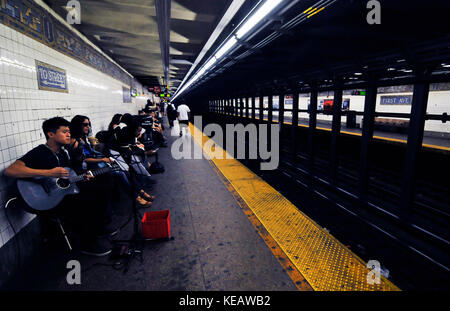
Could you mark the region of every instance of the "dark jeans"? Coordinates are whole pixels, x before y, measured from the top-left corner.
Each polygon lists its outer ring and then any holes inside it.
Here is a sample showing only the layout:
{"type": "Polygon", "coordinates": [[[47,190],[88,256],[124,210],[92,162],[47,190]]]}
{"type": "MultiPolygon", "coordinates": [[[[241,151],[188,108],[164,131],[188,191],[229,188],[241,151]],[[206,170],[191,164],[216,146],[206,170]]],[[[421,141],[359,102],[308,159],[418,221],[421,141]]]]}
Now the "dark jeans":
{"type": "Polygon", "coordinates": [[[94,180],[76,183],[81,193],[74,195],[67,195],[59,205],[49,212],[49,214],[58,216],[66,222],[71,224],[74,230],[80,233],[82,243],[88,243],[94,239],[98,235],[102,234],[105,225],[111,220],[112,214],[112,206],[113,180],[109,174],[97,176],[93,179],[94,180]]]}

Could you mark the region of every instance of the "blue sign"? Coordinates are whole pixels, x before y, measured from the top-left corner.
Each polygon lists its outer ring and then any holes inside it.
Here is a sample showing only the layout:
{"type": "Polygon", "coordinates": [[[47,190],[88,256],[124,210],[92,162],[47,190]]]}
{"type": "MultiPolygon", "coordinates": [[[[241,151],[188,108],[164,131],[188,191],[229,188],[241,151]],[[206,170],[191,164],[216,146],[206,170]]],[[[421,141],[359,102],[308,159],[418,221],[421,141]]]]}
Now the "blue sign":
{"type": "Polygon", "coordinates": [[[38,81],[38,88],[41,90],[54,91],[59,92],[63,92],[68,93],[68,89],[66,71],[60,68],[41,62],[36,60],[36,69],[38,81]]]}
{"type": "Polygon", "coordinates": [[[342,103],[342,110],[349,110],[350,108],[350,99],[344,99],[342,103]]]}
{"type": "Polygon", "coordinates": [[[129,88],[123,87],[123,102],[125,103],[129,103],[133,102],[131,100],[131,93],[129,88]]]}
{"type": "Polygon", "coordinates": [[[412,95],[403,95],[399,96],[381,96],[381,100],[380,104],[383,105],[411,105],[412,103],[412,95]]]}

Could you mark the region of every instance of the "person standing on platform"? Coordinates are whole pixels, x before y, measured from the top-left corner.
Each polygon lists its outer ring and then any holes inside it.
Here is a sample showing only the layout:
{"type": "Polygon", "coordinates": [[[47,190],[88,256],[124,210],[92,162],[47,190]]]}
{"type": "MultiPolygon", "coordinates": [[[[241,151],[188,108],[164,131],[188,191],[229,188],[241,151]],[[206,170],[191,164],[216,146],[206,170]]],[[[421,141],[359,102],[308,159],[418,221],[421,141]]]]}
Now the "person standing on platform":
{"type": "Polygon", "coordinates": [[[183,128],[185,129],[185,133],[187,129],[189,124],[189,120],[190,116],[189,115],[190,111],[189,107],[185,104],[181,104],[180,106],[179,104],[177,111],[178,115],[178,119],[180,127],[180,138],[183,134],[183,128]]]}
{"type": "Polygon", "coordinates": [[[173,127],[174,121],[177,117],[177,111],[173,103],[169,102],[167,108],[167,116],[170,127],[171,128],[173,127]]]}

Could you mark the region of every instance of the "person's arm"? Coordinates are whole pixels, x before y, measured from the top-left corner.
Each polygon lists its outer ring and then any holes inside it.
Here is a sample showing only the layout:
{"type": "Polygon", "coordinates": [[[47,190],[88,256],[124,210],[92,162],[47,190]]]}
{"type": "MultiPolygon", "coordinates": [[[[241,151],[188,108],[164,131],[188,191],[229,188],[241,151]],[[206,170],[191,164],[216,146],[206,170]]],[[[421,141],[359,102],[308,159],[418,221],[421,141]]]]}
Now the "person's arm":
{"type": "Polygon", "coordinates": [[[26,166],[24,162],[20,160],[17,160],[7,168],[4,173],[7,176],[15,178],[19,178],[42,177],[40,176],[49,177],[56,177],[54,178],[63,177],[68,177],[69,174],[68,171],[61,167],[57,167],[49,170],[43,169],[33,169],[26,166]]]}
{"type": "MultiPolygon", "coordinates": [[[[86,158],[85,157],[84,162],[89,163],[97,163],[101,162],[112,163],[111,159],[106,157],[102,158],[86,158]]],[[[73,138],[71,140],[70,148],[74,150],[75,149],[77,149],[79,144],[77,140],[73,138]]]]}
{"type": "Polygon", "coordinates": [[[114,161],[107,157],[103,157],[105,158],[86,158],[84,161],[84,162],[89,163],[97,163],[102,162],[111,163],[114,161]]]}

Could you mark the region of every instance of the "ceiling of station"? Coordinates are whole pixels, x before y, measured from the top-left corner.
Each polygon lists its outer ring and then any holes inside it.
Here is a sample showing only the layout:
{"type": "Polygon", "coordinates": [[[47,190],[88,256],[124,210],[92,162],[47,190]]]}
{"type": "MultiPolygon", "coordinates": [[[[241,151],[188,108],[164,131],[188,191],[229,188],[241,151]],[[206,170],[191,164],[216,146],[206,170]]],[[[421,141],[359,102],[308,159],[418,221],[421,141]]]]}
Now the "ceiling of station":
{"type": "MultiPolygon", "coordinates": [[[[240,41],[236,48],[220,60],[211,71],[192,86],[198,92],[214,91],[228,93],[230,89],[247,89],[282,80],[309,79],[314,72],[322,71],[322,78],[332,78],[344,64],[358,71],[370,70],[369,63],[375,58],[385,70],[391,66],[387,54],[394,53],[397,60],[404,59],[404,63],[395,64],[398,68],[389,73],[404,74],[413,65],[428,57],[438,63],[444,61],[449,52],[448,13],[450,6],[449,0],[409,0],[381,1],[381,25],[368,25],[366,18],[369,11],[366,0],[284,0],[274,14],[264,19],[264,27],[258,26],[250,37],[240,41]],[[313,16],[306,17],[305,11],[312,6],[322,9],[313,16]],[[276,37],[272,42],[266,40],[276,37]]],[[[169,84],[173,91],[178,88],[202,52],[206,54],[190,76],[199,69],[254,6],[258,4],[259,0],[94,0],[81,0],[81,25],[73,25],[107,54],[144,84],[150,86],[164,84],[163,78],[168,70],[169,84]],[[202,50],[231,5],[239,1],[242,5],[207,51],[202,50]],[[170,5],[167,13],[170,26],[164,36],[170,37],[169,42],[160,42],[161,26],[161,10],[156,8],[162,3],[170,5]]],[[[67,13],[67,0],[43,0],[54,10],[64,18],[67,13]]]]}
{"type": "Polygon", "coordinates": [[[367,0],[310,0],[298,1],[292,0],[281,4],[286,6],[294,4],[286,10],[282,8],[268,19],[265,27],[238,44],[201,79],[194,83],[190,91],[184,92],[185,96],[198,96],[202,98],[221,96],[231,96],[231,93],[254,93],[287,84],[291,87],[301,82],[332,80],[335,76],[357,80],[361,80],[373,73],[383,78],[413,75],[413,71],[419,66],[433,66],[438,71],[449,71],[450,57],[450,30],[447,16],[450,9],[450,0],[430,0],[426,2],[414,0],[381,1],[381,23],[368,25],[367,16],[371,10],[367,8],[367,0]],[[304,12],[313,6],[321,9],[324,3],[331,4],[309,19],[304,12]],[[303,21],[288,29],[282,28],[294,20],[303,21]],[[259,44],[274,35],[279,35],[276,39],[262,46],[259,44]]]}
{"type": "MultiPolygon", "coordinates": [[[[82,0],[81,5],[81,24],[73,26],[141,82],[146,85],[150,86],[163,84],[164,71],[158,27],[158,18],[155,4],[156,0],[82,0]]],[[[170,32],[169,55],[170,59],[169,76],[169,85],[176,86],[181,82],[230,4],[233,0],[172,0],[170,4],[170,32]]],[[[67,0],[44,0],[56,12],[64,18],[67,14],[67,0]]]]}
{"type": "Polygon", "coordinates": [[[200,52],[213,31],[232,1],[230,0],[174,0],[171,4],[170,41],[170,57],[171,61],[170,70],[170,75],[171,85],[178,86],[181,82],[200,52]]]}

